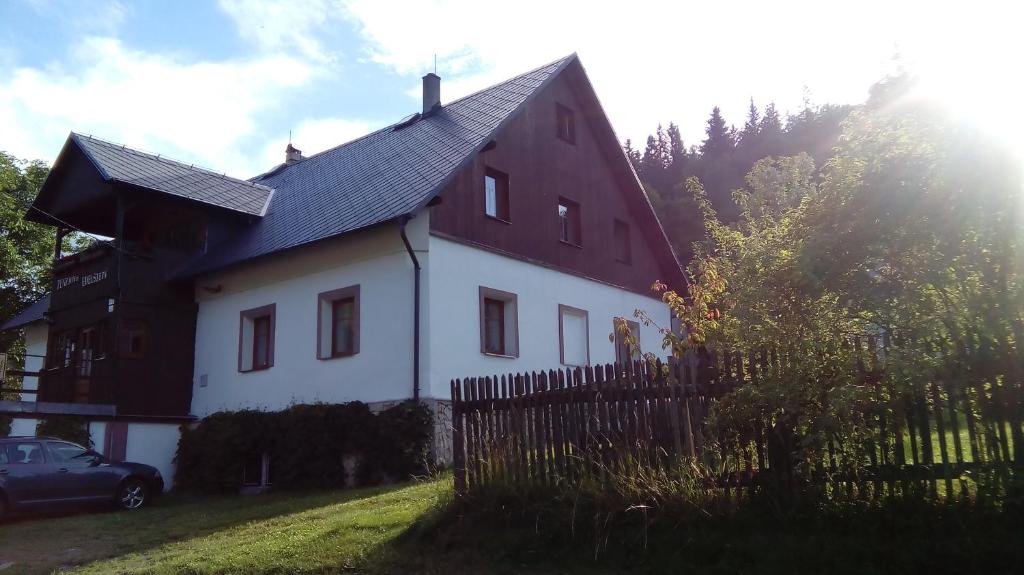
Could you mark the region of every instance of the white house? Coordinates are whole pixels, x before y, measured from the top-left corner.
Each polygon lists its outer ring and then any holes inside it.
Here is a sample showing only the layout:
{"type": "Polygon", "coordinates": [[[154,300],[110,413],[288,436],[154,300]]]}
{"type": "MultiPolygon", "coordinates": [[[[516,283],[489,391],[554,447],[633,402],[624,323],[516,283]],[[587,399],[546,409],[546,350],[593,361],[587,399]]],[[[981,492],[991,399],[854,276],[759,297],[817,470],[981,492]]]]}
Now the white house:
{"type": "MultiPolygon", "coordinates": [[[[685,278],[648,200],[621,148],[577,57],[573,55],[442,106],[438,76],[425,75],[422,111],[396,124],[307,158],[289,144],[284,163],[250,180],[239,180],[86,136],[72,133],[26,218],[112,237],[112,243],[56,261],[50,303],[7,323],[5,329],[25,327],[33,350],[46,350],[37,402],[8,402],[0,411],[19,411],[23,418],[80,413],[94,420],[94,443],[116,456],[156,464],[170,477],[178,427],[220,410],[285,408],[291,403],[364,401],[374,407],[415,397],[436,408],[439,438],[446,438],[445,411],[452,378],[611,362],[630,352],[614,333],[613,320],[643,309],[663,327],[671,325],[670,311],[649,288],[657,279],[681,290],[685,278]],[[110,407],[98,416],[95,405],[110,407]]],[[[635,325],[643,349],[659,352],[661,337],[656,327],[635,325]]]]}

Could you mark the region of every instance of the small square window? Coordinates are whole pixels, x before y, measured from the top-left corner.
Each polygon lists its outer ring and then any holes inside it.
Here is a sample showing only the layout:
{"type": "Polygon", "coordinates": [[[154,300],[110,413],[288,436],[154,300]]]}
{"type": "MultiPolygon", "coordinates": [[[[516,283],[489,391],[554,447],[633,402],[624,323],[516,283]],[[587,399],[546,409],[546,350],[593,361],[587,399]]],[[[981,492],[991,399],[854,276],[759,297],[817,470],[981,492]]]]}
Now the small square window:
{"type": "Polygon", "coordinates": [[[518,347],[517,295],[515,294],[480,286],[480,317],[481,353],[509,357],[518,357],[518,347]]]}
{"type": "Polygon", "coordinates": [[[506,222],[510,222],[510,205],[509,182],[508,175],[496,170],[488,168],[485,174],[485,212],[487,216],[506,222]]]}
{"type": "Polygon", "coordinates": [[[631,247],[630,228],[628,224],[620,220],[616,219],[614,222],[614,240],[615,244],[614,248],[615,258],[617,262],[627,263],[631,263],[631,247]]]}
{"type": "Polygon", "coordinates": [[[276,304],[269,305],[240,312],[239,347],[239,371],[244,372],[267,369],[274,365],[274,341],[276,317],[276,304]]]}
{"type": "Polygon", "coordinates": [[[577,246],[581,246],[581,227],[580,208],[579,204],[571,200],[564,198],[559,198],[558,213],[560,229],[560,241],[577,246]]]}
{"type": "Polygon", "coordinates": [[[575,143],[575,126],[574,113],[568,108],[559,104],[556,109],[557,136],[564,141],[571,143],[575,143]]]}
{"type": "Polygon", "coordinates": [[[356,355],[359,351],[360,327],[360,285],[355,285],[318,294],[318,337],[317,358],[323,359],[356,355]]]}

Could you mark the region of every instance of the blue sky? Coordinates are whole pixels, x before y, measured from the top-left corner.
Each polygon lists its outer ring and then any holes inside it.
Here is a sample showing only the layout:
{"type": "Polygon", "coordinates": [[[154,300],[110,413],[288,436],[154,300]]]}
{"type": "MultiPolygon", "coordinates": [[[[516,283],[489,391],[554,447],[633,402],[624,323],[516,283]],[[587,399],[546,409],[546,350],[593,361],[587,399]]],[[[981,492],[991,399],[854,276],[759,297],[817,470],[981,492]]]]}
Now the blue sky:
{"type": "Polygon", "coordinates": [[[893,54],[933,76],[936,93],[959,95],[965,108],[977,95],[1003,94],[1007,111],[1020,100],[1019,84],[992,90],[993,70],[1005,77],[1020,55],[1019,17],[987,3],[868,1],[847,4],[782,0],[770,3],[718,2],[565,2],[525,0],[512,4],[465,0],[434,0],[412,3],[383,0],[222,0],[218,1],[0,0],[0,148],[19,157],[52,161],[72,129],[247,178],[280,162],[290,129],[296,146],[311,154],[396,121],[419,109],[419,76],[432,69],[436,53],[444,102],[568,54],[578,52],[621,139],[642,140],[660,122],[677,121],[688,144],[698,144],[709,109],[719,104],[730,122],[741,126],[749,98],[795,112],[808,92],[815,102],[855,103],[863,100],[871,83],[893,68],[893,54]]]}

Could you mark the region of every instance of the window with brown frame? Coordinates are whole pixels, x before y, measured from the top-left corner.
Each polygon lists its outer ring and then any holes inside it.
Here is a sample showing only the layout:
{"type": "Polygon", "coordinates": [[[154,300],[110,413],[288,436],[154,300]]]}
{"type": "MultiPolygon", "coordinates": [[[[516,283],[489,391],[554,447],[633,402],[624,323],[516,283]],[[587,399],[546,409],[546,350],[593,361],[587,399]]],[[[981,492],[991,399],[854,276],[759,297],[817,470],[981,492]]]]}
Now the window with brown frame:
{"type": "Polygon", "coordinates": [[[518,357],[518,333],[517,300],[517,294],[480,286],[480,329],[481,353],[498,356],[509,357],[518,357]]]}
{"type": "Polygon", "coordinates": [[[613,321],[615,352],[615,359],[616,363],[623,364],[640,358],[640,352],[638,346],[640,342],[639,338],[640,334],[638,321],[625,320],[629,333],[635,340],[637,346],[631,345],[626,339],[626,334],[619,331],[617,323],[613,321]]]}
{"type": "Polygon", "coordinates": [[[559,197],[558,212],[560,231],[560,241],[576,246],[581,246],[581,228],[580,207],[578,203],[563,197],[559,197]]]}
{"type": "Polygon", "coordinates": [[[628,224],[620,220],[616,219],[614,222],[614,251],[616,261],[623,263],[631,263],[631,247],[630,228],[628,224]]]}
{"type": "Polygon", "coordinates": [[[317,347],[317,357],[322,360],[359,354],[360,328],[360,285],[354,285],[318,294],[317,347]]]}
{"type": "Polygon", "coordinates": [[[490,217],[506,222],[510,222],[510,205],[509,178],[507,174],[491,168],[487,168],[485,174],[484,182],[485,194],[485,214],[490,217]]]}
{"type": "Polygon", "coordinates": [[[589,365],[589,318],[586,310],[560,304],[558,308],[559,314],[559,329],[560,361],[563,365],[574,366],[584,366],[589,365]]]}
{"type": "Polygon", "coordinates": [[[267,369],[274,366],[274,344],[276,317],[276,304],[269,305],[240,312],[238,368],[240,372],[247,372],[267,369]]]}
{"type": "Polygon", "coordinates": [[[560,104],[556,104],[556,114],[557,136],[564,141],[571,143],[575,143],[575,121],[573,111],[566,107],[560,104]]]}

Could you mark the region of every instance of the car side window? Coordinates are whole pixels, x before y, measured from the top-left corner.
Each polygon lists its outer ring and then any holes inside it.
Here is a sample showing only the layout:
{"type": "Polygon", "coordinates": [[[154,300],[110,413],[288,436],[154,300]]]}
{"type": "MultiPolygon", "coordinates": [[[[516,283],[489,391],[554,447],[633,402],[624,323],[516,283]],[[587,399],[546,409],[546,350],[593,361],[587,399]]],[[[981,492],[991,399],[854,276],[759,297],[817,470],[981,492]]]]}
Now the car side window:
{"type": "Polygon", "coordinates": [[[16,443],[8,444],[6,451],[9,464],[41,464],[45,462],[41,444],[34,442],[24,442],[22,443],[16,443]]]}
{"type": "Polygon", "coordinates": [[[90,462],[86,456],[88,450],[81,446],[74,444],[62,442],[47,442],[51,454],[56,462],[86,465],[90,462]]]}
{"type": "Polygon", "coordinates": [[[0,445],[0,465],[8,464],[8,458],[6,448],[6,446],[0,445]]]}

